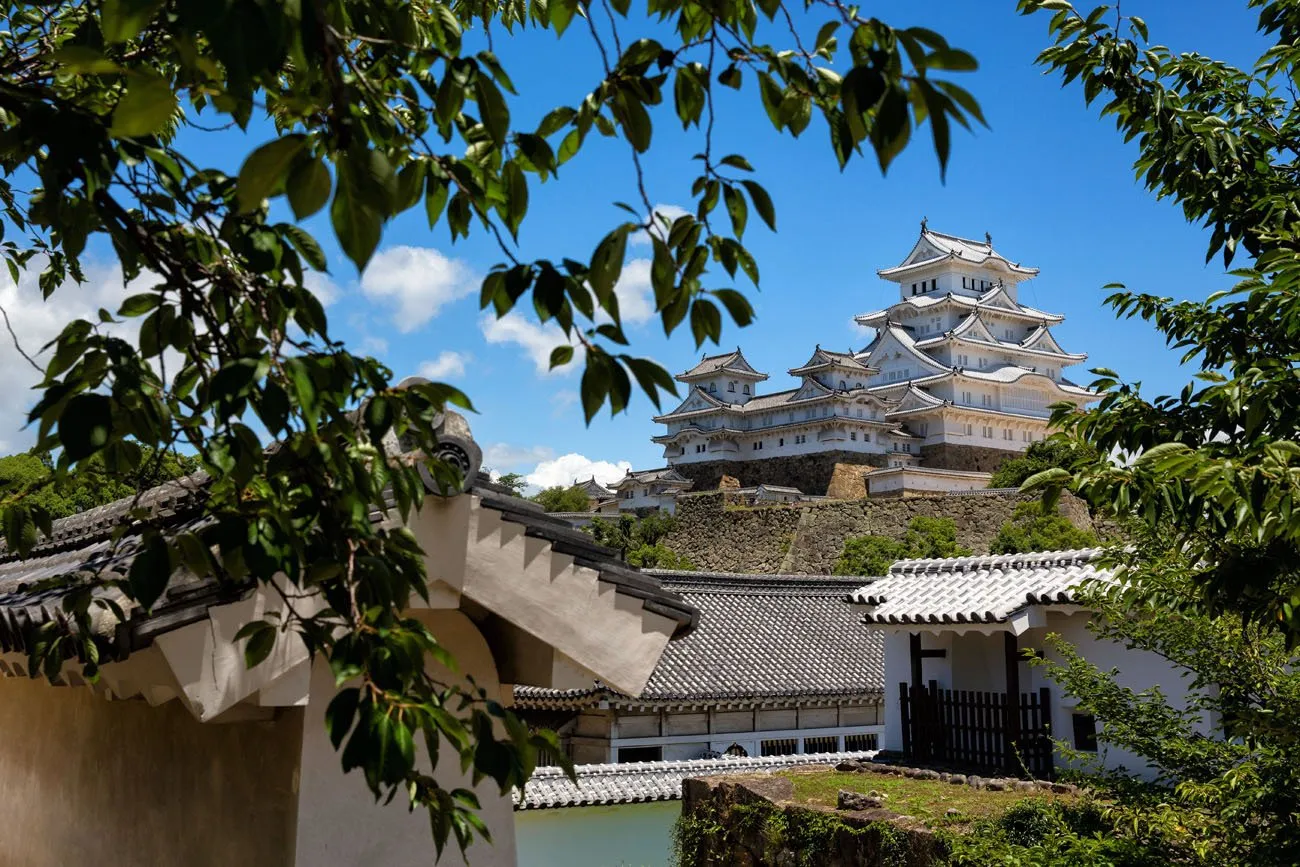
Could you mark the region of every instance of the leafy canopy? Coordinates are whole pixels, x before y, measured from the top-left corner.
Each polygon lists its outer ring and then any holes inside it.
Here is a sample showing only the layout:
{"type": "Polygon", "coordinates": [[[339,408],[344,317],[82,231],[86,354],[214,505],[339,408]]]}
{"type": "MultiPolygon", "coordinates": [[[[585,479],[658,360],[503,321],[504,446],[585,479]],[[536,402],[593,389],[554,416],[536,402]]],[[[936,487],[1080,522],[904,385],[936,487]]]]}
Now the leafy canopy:
{"type": "Polygon", "coordinates": [[[957,542],[955,522],[950,518],[918,516],[911,520],[902,538],[896,538],[877,535],[865,535],[846,539],[842,551],[833,568],[833,574],[877,576],[886,574],[893,563],[899,559],[956,557],[970,555],[973,551],[957,542]]]}
{"type": "MultiPolygon", "coordinates": [[[[479,232],[498,244],[502,262],[484,280],[479,303],[498,317],[516,309],[559,326],[571,342],[553,352],[552,365],[581,361],[583,413],[626,409],[634,382],[656,402],[674,383],[660,366],[628,353],[615,292],[630,235],[650,231],[655,307],[668,334],[686,323],[697,344],[720,337],[724,313],[743,326],[753,311],[734,281],[759,282],[759,266],[742,241],[753,217],[774,230],[776,209],[748,158],[712,147],[720,99],[763,111],[777,132],[800,136],[815,122],[839,165],[866,149],[884,170],[923,124],[944,167],[953,125],[982,120],[976,102],[945,75],[975,68],[971,56],[924,28],[895,29],[836,0],[791,7],[778,0],[652,0],[634,10],[626,0],[454,0],[319,0],[288,4],[267,0],[90,0],[80,3],[0,2],[1,252],[12,274],[32,266],[46,296],[82,278],[87,255],[111,255],[144,288],[116,309],[68,323],[50,349],[32,419],[39,451],[56,454],[59,478],[99,461],[108,474],[130,479],[183,444],[209,475],[202,507],[214,520],[179,535],[143,512],[137,516],[141,550],[126,578],[84,575],[32,658],[32,671],[57,672],[65,662],[81,662],[92,679],[100,649],[89,626],[97,591],[111,585],[148,610],[180,567],[242,589],[261,581],[277,592],[319,594],[328,607],[308,617],[285,600],[284,614],[241,629],[250,665],[266,657],[277,640],[300,640],[331,663],[341,690],[326,717],[345,769],[359,768],[377,799],[404,793],[412,805],[428,808],[434,843],[464,846],[484,830],[472,792],[444,789],[416,760],[443,757],[506,790],[526,780],[549,736],[531,733],[488,695],[438,681],[424,670],[425,656],[447,659],[437,637],[405,612],[412,595],[426,595],[425,561],[410,531],[372,525],[369,514],[391,508],[405,520],[424,502],[420,465],[396,453],[435,455],[445,405],[470,406],[466,395],[434,382],[395,387],[387,367],[336,342],[307,275],[327,268],[320,242],[300,222],[315,215],[359,269],[368,263],[393,217],[416,209],[456,240],[479,232]],[[536,184],[557,181],[597,136],[624,141],[637,178],[623,217],[591,250],[556,250],[547,258],[527,259],[517,245],[536,184]],[[536,27],[557,35],[556,62],[594,44],[602,69],[580,93],[548,92],[554,102],[537,123],[523,123],[509,71],[493,46],[536,27]],[[692,129],[700,142],[692,212],[669,222],[654,219],[641,160],[654,142],[655,119],[692,129]]],[[[50,526],[50,510],[17,496],[6,502],[2,522],[11,551],[27,551],[50,526]]],[[[455,468],[431,458],[424,468],[452,486],[455,468]]]]}
{"type": "Polygon", "coordinates": [[[993,474],[989,484],[989,488],[1005,488],[1018,487],[1035,474],[1054,468],[1068,469],[1076,464],[1096,461],[1096,450],[1056,435],[1045,439],[1035,441],[1029,445],[1024,453],[1003,462],[993,474]]]}
{"type": "MultiPolygon", "coordinates": [[[[1153,194],[1179,203],[1186,217],[1210,229],[1207,262],[1220,253],[1225,265],[1245,259],[1233,289],[1202,300],[1183,301],[1119,288],[1107,301],[1121,317],[1142,317],[1198,372],[1180,394],[1148,398],[1113,371],[1097,370],[1101,402],[1090,411],[1056,407],[1052,420],[1068,435],[1101,455],[1127,455],[1129,462],[1097,460],[1073,469],[1050,469],[1027,480],[1028,487],[1054,489],[1067,484],[1094,505],[1157,531],[1170,530],[1169,546],[1186,554],[1192,597],[1166,597],[1172,607],[1194,602],[1211,614],[1228,612],[1278,628],[1293,642],[1300,638],[1300,523],[1293,514],[1300,499],[1300,264],[1300,184],[1294,159],[1300,151],[1300,114],[1292,83],[1300,78],[1300,5],[1294,0],[1250,0],[1259,13],[1259,31],[1273,43],[1249,70],[1193,53],[1178,53],[1149,41],[1145,22],[1102,7],[1084,15],[1060,0],[1021,0],[1022,11],[1052,10],[1049,28],[1056,44],[1039,55],[1043,65],[1081,83],[1086,101],[1100,100],[1103,112],[1138,149],[1137,176],[1153,194]]],[[[1159,590],[1145,579],[1149,561],[1160,562],[1164,548],[1142,546],[1116,565],[1137,593],[1159,590]]]]}
{"type": "Polygon", "coordinates": [[[1076,527],[1068,518],[1058,512],[1045,513],[1036,503],[1023,503],[1016,507],[1011,520],[1003,524],[990,545],[990,554],[1002,554],[1069,550],[1097,547],[1100,543],[1098,536],[1093,532],[1076,527]]]}
{"type": "Polygon", "coordinates": [[[556,486],[541,490],[530,499],[542,506],[546,512],[583,512],[591,510],[592,504],[586,492],[579,485],[573,485],[568,487],[556,486]]]}
{"type": "Polygon", "coordinates": [[[628,564],[641,568],[657,568],[687,570],[696,568],[688,557],[673,550],[666,542],[666,538],[676,527],[676,516],[663,512],[652,512],[640,518],[624,514],[612,519],[596,518],[587,529],[598,543],[620,551],[628,564]]]}

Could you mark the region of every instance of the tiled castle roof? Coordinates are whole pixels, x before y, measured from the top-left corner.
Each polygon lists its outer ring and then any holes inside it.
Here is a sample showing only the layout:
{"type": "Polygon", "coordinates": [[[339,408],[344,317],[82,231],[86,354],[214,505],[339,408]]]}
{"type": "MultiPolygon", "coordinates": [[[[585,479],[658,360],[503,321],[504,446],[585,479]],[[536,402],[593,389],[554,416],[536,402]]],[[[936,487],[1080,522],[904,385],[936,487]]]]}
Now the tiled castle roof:
{"type": "Polygon", "coordinates": [[[582,765],[575,767],[577,782],[572,782],[559,767],[538,768],[523,790],[513,793],[516,810],[624,804],[676,800],[682,798],[682,781],[689,778],[727,774],[751,774],[811,765],[834,765],[850,759],[863,759],[872,756],[870,752],[843,752],[764,757],[701,759],[636,763],[582,765]]]}
{"type": "Polygon", "coordinates": [[[647,570],[700,614],[696,626],[689,634],[669,644],[641,696],[629,698],[595,684],[589,689],[560,691],[517,687],[514,698],[523,707],[572,708],[591,706],[602,700],[623,704],[846,697],[879,694],[883,687],[883,646],[881,636],[863,628],[859,614],[843,600],[863,583],[860,577],[765,575],[647,570]]]}
{"type": "Polygon", "coordinates": [[[1031,605],[1070,604],[1076,601],[1076,588],[1089,581],[1110,581],[1110,573],[1094,564],[1102,549],[1081,549],[1064,551],[972,557],[904,560],[895,563],[885,577],[850,594],[851,601],[867,607],[865,621],[878,624],[1000,624],[1031,605]]]}
{"type": "MultiPolygon", "coordinates": [[[[201,514],[207,477],[202,473],[151,488],[137,498],[130,497],[53,522],[52,533],[22,559],[0,545],[0,651],[26,651],[40,625],[64,618],[63,601],[76,587],[79,575],[126,576],[140,550],[138,531],[130,528],[114,549],[111,537],[120,526],[138,527],[130,513],[144,507],[166,533],[197,531],[212,520],[201,514]]],[[[675,620],[684,631],[695,621],[696,611],[676,594],[664,590],[659,579],[626,566],[615,551],[595,543],[592,537],[551,516],[535,504],[512,496],[478,472],[468,490],[487,508],[500,513],[503,519],[522,527],[524,534],[547,542],[552,550],[572,557],[577,564],[597,571],[599,581],[613,586],[617,593],[638,600],[645,609],[675,620]]],[[[150,644],[155,636],[205,618],[210,607],[243,597],[253,585],[222,583],[214,578],[199,578],[176,573],[165,594],[148,613],[131,603],[115,588],[96,589],[95,593],[119,606],[127,619],[121,623],[115,614],[92,605],[92,627],[106,646],[104,651],[119,659],[150,644]]],[[[386,519],[378,510],[370,515],[373,522],[386,519]]]]}

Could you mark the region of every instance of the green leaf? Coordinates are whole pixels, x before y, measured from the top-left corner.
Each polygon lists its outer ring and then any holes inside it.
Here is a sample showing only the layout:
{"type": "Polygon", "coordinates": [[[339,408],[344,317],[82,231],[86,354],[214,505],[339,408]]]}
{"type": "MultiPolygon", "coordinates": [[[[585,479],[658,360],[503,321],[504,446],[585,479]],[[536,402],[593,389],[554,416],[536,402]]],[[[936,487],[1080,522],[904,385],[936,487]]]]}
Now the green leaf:
{"type": "Polygon", "coordinates": [[[716,289],[711,293],[721,301],[738,327],[745,327],[752,323],[754,316],[754,310],[748,299],[741,293],[733,289],[716,289]]]}
{"type": "Polygon", "coordinates": [[[245,161],[239,172],[237,183],[237,197],[240,209],[246,212],[259,208],[263,201],[273,195],[276,189],[284,185],[291,167],[307,143],[306,135],[294,134],[273,140],[257,148],[245,161]]]}
{"type": "Polygon", "coordinates": [[[332,187],[330,173],[322,158],[299,160],[290,172],[285,185],[289,203],[296,218],[302,220],[319,211],[328,202],[332,187]]]}
{"type": "Polygon", "coordinates": [[[79,394],[69,400],[59,418],[59,437],[66,456],[69,460],[78,461],[90,456],[105,446],[114,429],[110,398],[101,394],[79,394]]]}
{"type": "Polygon", "coordinates": [[[342,250],[354,263],[359,271],[363,270],[377,247],[381,236],[382,222],[379,215],[373,207],[356,199],[351,191],[351,182],[345,182],[346,175],[341,175],[331,207],[331,221],[342,250]]]}
{"type": "Polygon", "coordinates": [[[150,610],[165,590],[170,579],[172,570],[170,554],[166,541],[159,535],[155,533],[145,541],[142,548],[136,555],[129,568],[128,583],[132,597],[146,610],[150,610]]]}
{"type": "Polygon", "coordinates": [[[784,126],[780,114],[780,108],[784,95],[783,90],[767,72],[759,72],[759,78],[762,103],[773,125],[779,132],[784,126]]]}
{"type": "Polygon", "coordinates": [[[74,45],[67,45],[51,53],[51,59],[64,69],[70,72],[83,75],[98,74],[114,74],[121,71],[121,67],[98,51],[88,46],[74,45]]]}
{"type": "Polygon", "coordinates": [[[277,631],[274,625],[264,620],[256,620],[245,624],[235,635],[233,641],[238,642],[245,639],[244,657],[246,668],[251,669],[266,659],[275,645],[277,631]]]}
{"type": "Polygon", "coordinates": [[[565,344],[557,347],[552,350],[550,357],[549,369],[551,369],[568,364],[572,359],[574,352],[573,346],[565,344]]]}
{"type": "Polygon", "coordinates": [[[333,746],[337,750],[351,728],[359,705],[360,693],[359,688],[350,687],[341,691],[332,699],[325,712],[325,723],[328,735],[333,746]]]}
{"type": "Polygon", "coordinates": [[[621,274],[625,256],[627,231],[625,227],[620,227],[607,235],[596,248],[592,258],[587,277],[588,282],[603,306],[612,293],[614,286],[621,274]]]}
{"type": "Polygon", "coordinates": [[[161,0],[103,0],[100,16],[100,29],[106,42],[116,44],[128,41],[140,33],[163,4],[161,0]]]}
{"type": "Polygon", "coordinates": [[[312,269],[324,272],[328,270],[328,263],[323,251],[313,236],[300,227],[292,225],[283,225],[282,229],[294,247],[305,260],[312,269]]]}
{"type": "Polygon", "coordinates": [[[163,301],[163,296],[155,291],[133,295],[124,300],[118,311],[117,315],[123,317],[133,317],[140,316],[156,308],[163,301]]]}
{"type": "Polygon", "coordinates": [[[177,99],[167,80],[154,73],[138,73],[130,76],[126,91],[115,107],[109,132],[113,137],[130,138],[149,136],[162,130],[172,120],[177,108],[177,99]]]}
{"type": "Polygon", "coordinates": [[[724,201],[732,224],[734,234],[738,238],[742,237],[747,223],[748,208],[743,195],[739,189],[731,184],[727,184],[723,188],[724,201]]]}
{"type": "Polygon", "coordinates": [[[490,78],[481,74],[475,78],[476,99],[479,105],[483,123],[494,143],[499,147],[504,146],[509,130],[510,114],[500,90],[490,78]]]}
{"type": "Polygon", "coordinates": [[[765,189],[756,182],[749,180],[741,180],[742,184],[748,192],[755,208],[764,222],[772,231],[776,231],[776,219],[773,204],[765,189]]]}

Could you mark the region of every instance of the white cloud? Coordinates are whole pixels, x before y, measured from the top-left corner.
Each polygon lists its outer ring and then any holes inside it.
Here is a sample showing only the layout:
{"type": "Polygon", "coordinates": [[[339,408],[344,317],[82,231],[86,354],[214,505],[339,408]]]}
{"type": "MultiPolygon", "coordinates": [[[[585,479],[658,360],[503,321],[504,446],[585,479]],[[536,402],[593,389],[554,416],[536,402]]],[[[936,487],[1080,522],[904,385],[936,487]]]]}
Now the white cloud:
{"type": "MultiPolygon", "coordinates": [[[[84,283],[66,282],[44,300],[36,281],[45,264],[41,258],[34,258],[15,285],[6,272],[0,285],[0,302],[24,352],[42,366],[48,362],[50,350],[40,350],[71,321],[82,318],[97,323],[97,311],[102,308],[114,315],[127,295],[145,291],[156,282],[152,275],[145,274],[128,286],[124,285],[120,268],[115,265],[86,265],[84,283]]],[[[0,319],[0,368],[6,372],[0,380],[0,441],[5,449],[27,447],[35,436],[33,430],[19,431],[26,423],[27,412],[40,396],[32,388],[43,378],[18,352],[10,335],[0,319]]],[[[133,341],[142,319],[132,319],[117,325],[99,325],[101,329],[133,341]]],[[[171,353],[166,357],[168,373],[174,373],[176,361],[171,353]]]]}
{"type": "Polygon", "coordinates": [[[371,335],[362,338],[357,345],[357,351],[361,353],[373,356],[380,356],[384,355],[388,352],[389,346],[388,341],[381,337],[371,335]]]}
{"type": "Polygon", "coordinates": [[[594,461],[580,454],[571,453],[539,462],[533,470],[524,477],[530,487],[541,488],[572,485],[576,481],[586,481],[594,476],[598,482],[607,485],[611,484],[622,478],[631,467],[629,461],[620,461],[613,463],[606,461],[594,461]]]}
{"type": "Polygon", "coordinates": [[[422,326],[435,316],[443,306],[473,292],[479,281],[470,267],[460,260],[448,258],[435,249],[424,247],[396,246],[384,249],[374,256],[360,279],[361,291],[366,297],[392,308],[392,322],[400,332],[410,332],[422,326]]]}
{"type": "Polygon", "coordinates": [[[304,276],[304,285],[315,295],[322,305],[328,307],[337,301],[342,294],[342,290],[329,275],[316,271],[305,271],[304,276]]]}
{"type": "Polygon", "coordinates": [[[446,378],[464,376],[466,364],[471,358],[470,354],[447,350],[440,353],[437,358],[423,363],[418,370],[418,376],[437,381],[446,378]]]}
{"type": "Polygon", "coordinates": [[[517,311],[513,311],[498,319],[490,310],[480,318],[480,328],[486,341],[491,344],[515,344],[522,348],[532,361],[539,375],[573,371],[573,366],[565,366],[552,371],[550,367],[550,355],[554,348],[569,343],[560,327],[553,322],[541,324],[526,317],[517,311]]]}
{"type": "Polygon", "coordinates": [[[625,325],[640,325],[655,316],[655,304],[651,279],[652,260],[643,258],[635,258],[625,264],[615,288],[615,293],[618,299],[620,316],[625,325]]]}
{"type": "MultiPolygon", "coordinates": [[[[650,230],[662,238],[666,232],[665,221],[670,225],[674,220],[691,212],[679,206],[671,204],[656,204],[653,211],[655,228],[650,230]]],[[[649,246],[651,242],[651,237],[646,231],[640,231],[630,236],[631,243],[635,246],[649,246]]]]}
{"type": "Polygon", "coordinates": [[[483,465],[497,473],[522,470],[554,457],[554,450],[545,446],[517,446],[505,443],[495,443],[487,447],[484,452],[483,465]]]}

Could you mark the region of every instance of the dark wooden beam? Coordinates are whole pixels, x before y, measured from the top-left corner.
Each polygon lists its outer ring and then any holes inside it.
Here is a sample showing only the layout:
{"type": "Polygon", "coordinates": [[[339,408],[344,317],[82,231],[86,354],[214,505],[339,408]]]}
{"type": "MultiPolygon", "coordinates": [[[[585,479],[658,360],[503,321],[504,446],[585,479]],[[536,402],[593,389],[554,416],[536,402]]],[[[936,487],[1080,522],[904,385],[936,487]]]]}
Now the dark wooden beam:
{"type": "Polygon", "coordinates": [[[1006,698],[1005,728],[1004,732],[1006,751],[1004,759],[1006,770],[1016,772],[1021,771],[1021,764],[1016,749],[1020,740],[1020,709],[1021,705],[1019,667],[1021,659],[1018,646],[1018,639],[1014,633],[1008,631],[1004,633],[1006,698]]]}
{"type": "Polygon", "coordinates": [[[911,678],[911,685],[916,689],[921,689],[923,684],[922,666],[923,652],[921,646],[921,636],[918,632],[909,634],[910,646],[911,678]]]}

